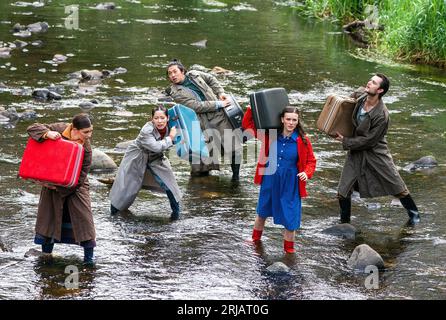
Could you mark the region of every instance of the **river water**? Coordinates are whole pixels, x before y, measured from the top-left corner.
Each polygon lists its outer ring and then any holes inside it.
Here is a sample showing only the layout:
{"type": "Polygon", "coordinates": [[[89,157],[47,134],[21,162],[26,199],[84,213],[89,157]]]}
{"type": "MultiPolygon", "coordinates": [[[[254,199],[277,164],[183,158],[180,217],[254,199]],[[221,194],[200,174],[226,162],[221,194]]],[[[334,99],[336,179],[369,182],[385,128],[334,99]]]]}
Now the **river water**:
{"type": "MultiPolygon", "coordinates": [[[[304,202],[302,225],[296,236],[297,254],[289,257],[282,253],[282,228],[267,222],[262,246],[254,247],[248,241],[252,230],[259,188],[252,183],[256,161],[248,159],[242,166],[240,185],[231,185],[229,164],[223,164],[221,172],[202,178],[190,178],[188,164],[173,155],[169,156],[183,194],[183,219],[170,223],[168,202],[165,196],[142,190],[129,212],[113,218],[109,215],[108,186],[98,181],[103,175],[95,172],[90,175],[92,206],[97,232],[96,269],[82,269],[82,248],[65,245],[55,245],[55,262],[51,264],[25,254],[30,248],[41,249],[32,243],[40,188],[16,177],[27,136],[25,128],[35,120],[0,124],[0,236],[12,251],[0,252],[0,299],[442,299],[446,298],[446,166],[446,72],[433,68],[408,66],[361,58],[352,42],[336,25],[300,16],[292,7],[293,1],[142,1],[116,1],[116,10],[97,10],[95,0],[74,1],[41,1],[45,6],[33,7],[11,1],[0,2],[0,40],[6,43],[19,39],[10,32],[13,25],[47,21],[49,31],[20,39],[29,43],[40,39],[44,45],[13,50],[10,57],[0,59],[0,105],[23,112],[27,109],[36,110],[40,122],[67,121],[80,110],[79,103],[95,99],[100,103],[89,112],[95,118],[93,147],[108,153],[118,164],[124,154],[114,151],[118,142],[134,139],[150,114],[151,108],[161,100],[166,86],[165,66],[173,58],[180,58],[186,66],[197,64],[210,69],[217,65],[233,72],[217,77],[246,107],[249,93],[262,88],[285,87],[292,103],[300,108],[318,160],[317,172],[308,187],[310,195],[304,202]],[[323,230],[338,222],[336,189],[345,154],[338,143],[316,132],[315,122],[329,92],[347,94],[366,82],[374,72],[385,72],[391,79],[391,87],[384,99],[392,115],[388,141],[396,164],[401,168],[422,156],[433,155],[440,165],[428,171],[400,172],[421,211],[422,222],[414,228],[405,227],[407,216],[402,208],[392,205],[390,197],[354,201],[352,223],[363,232],[356,240],[346,240],[323,234],[323,230]],[[379,289],[367,289],[364,275],[351,272],[346,263],[355,246],[365,242],[383,256],[386,267],[379,275],[379,289]],[[83,69],[113,70],[119,67],[127,69],[126,73],[117,74],[94,86],[69,85],[67,75],[83,69]],[[63,86],[63,100],[48,102],[35,101],[31,96],[32,88],[63,86]],[[79,289],[67,290],[64,286],[68,264],[80,268],[79,289]],[[265,268],[277,261],[284,262],[291,270],[285,275],[270,274],[265,268]],[[49,62],[56,53],[68,56],[67,62],[55,65],[49,62]],[[190,44],[207,39],[205,48],[190,44]],[[66,11],[67,5],[78,6],[66,11]]],[[[250,140],[244,148],[254,147],[256,143],[250,140]]]]}

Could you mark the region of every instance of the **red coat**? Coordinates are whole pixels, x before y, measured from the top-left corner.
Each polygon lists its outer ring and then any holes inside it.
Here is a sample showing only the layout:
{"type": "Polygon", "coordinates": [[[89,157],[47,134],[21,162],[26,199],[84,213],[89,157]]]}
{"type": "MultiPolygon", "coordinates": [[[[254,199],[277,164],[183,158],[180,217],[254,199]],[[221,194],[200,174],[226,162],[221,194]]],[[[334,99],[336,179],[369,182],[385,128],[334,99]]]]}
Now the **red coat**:
{"type": "MultiPolygon", "coordinates": [[[[261,148],[255,174],[254,183],[261,184],[268,157],[270,143],[268,135],[261,132],[257,132],[253,121],[251,108],[248,108],[242,120],[242,127],[244,130],[248,130],[257,138],[262,141],[262,148],[261,148]]],[[[308,137],[305,135],[306,145],[299,135],[297,143],[298,155],[299,155],[297,164],[298,172],[305,172],[308,178],[311,179],[316,169],[316,159],[314,155],[311,143],[308,137]]],[[[302,198],[307,196],[306,185],[306,181],[299,180],[299,193],[302,198]]]]}

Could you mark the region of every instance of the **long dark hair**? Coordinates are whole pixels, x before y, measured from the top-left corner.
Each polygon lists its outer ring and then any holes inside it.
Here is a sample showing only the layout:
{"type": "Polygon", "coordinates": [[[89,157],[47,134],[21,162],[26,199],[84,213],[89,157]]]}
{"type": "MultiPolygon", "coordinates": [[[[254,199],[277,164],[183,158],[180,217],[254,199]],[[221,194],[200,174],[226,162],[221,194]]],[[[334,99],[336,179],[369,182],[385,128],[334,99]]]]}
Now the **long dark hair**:
{"type": "MultiPolygon", "coordinates": [[[[284,108],[285,109],[281,112],[280,117],[283,118],[286,112],[287,113],[294,113],[298,115],[298,122],[296,127],[295,130],[301,138],[304,143],[307,144],[307,139],[306,141],[305,135],[306,135],[302,125],[301,115],[299,109],[296,107],[288,106],[284,108]]],[[[283,131],[284,127],[283,122],[281,125],[281,131],[283,131]]]]}
{"type": "Polygon", "coordinates": [[[168,69],[172,66],[177,66],[179,70],[183,72],[185,74],[187,71],[183,64],[182,64],[180,60],[174,59],[167,65],[166,70],[166,76],[168,76],[168,69]]]}

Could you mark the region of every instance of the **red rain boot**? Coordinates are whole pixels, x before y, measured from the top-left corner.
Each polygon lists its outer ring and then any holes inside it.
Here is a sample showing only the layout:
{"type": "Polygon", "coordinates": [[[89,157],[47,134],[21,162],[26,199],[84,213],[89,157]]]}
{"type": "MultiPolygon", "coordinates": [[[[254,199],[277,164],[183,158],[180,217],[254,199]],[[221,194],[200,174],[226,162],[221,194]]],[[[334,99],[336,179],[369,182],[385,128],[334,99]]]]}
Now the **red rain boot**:
{"type": "Polygon", "coordinates": [[[263,230],[261,230],[253,229],[252,237],[252,241],[255,242],[257,242],[261,240],[261,238],[263,230]]]}
{"type": "Polygon", "coordinates": [[[290,241],[284,240],[284,249],[286,253],[288,253],[292,254],[296,252],[294,248],[294,241],[290,241]]]}

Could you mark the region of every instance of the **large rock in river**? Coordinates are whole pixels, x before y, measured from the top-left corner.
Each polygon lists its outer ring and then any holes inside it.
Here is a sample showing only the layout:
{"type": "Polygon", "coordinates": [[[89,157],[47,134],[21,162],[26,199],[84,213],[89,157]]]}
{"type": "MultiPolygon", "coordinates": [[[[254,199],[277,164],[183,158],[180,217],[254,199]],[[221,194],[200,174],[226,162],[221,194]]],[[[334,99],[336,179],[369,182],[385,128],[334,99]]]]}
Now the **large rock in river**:
{"type": "Polygon", "coordinates": [[[117,166],[115,162],[108,155],[101,151],[97,149],[93,149],[92,158],[92,162],[91,169],[89,170],[94,171],[105,172],[112,171],[117,169],[117,166]]]}
{"type": "Polygon", "coordinates": [[[429,169],[437,166],[439,164],[438,163],[434,157],[430,156],[425,156],[411,163],[402,169],[409,172],[424,169],[429,169]]]}
{"type": "Polygon", "coordinates": [[[384,269],[384,262],[382,258],[376,251],[366,244],[361,244],[355,248],[347,263],[349,267],[359,271],[364,271],[366,267],[371,265],[375,266],[379,269],[384,269]]]}
{"type": "Polygon", "coordinates": [[[322,231],[323,233],[328,234],[346,239],[350,239],[353,240],[355,239],[357,234],[361,232],[360,231],[350,224],[346,223],[342,223],[344,224],[339,224],[328,228],[322,231]]]}
{"type": "Polygon", "coordinates": [[[267,271],[271,273],[286,273],[290,271],[290,268],[282,262],[276,262],[274,263],[268,267],[267,266],[267,271]]]}

